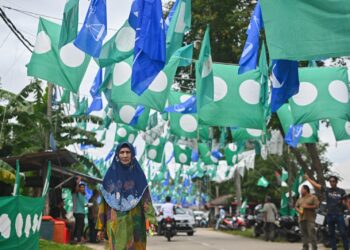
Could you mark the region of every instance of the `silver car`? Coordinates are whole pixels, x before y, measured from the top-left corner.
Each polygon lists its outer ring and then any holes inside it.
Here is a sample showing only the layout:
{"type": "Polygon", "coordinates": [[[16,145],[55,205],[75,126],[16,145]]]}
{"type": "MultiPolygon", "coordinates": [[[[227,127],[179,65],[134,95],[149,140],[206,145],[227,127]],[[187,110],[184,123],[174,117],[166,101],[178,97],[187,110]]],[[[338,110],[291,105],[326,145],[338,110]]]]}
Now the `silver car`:
{"type": "MultiPolygon", "coordinates": [[[[183,209],[179,207],[175,207],[176,209],[176,213],[174,216],[176,223],[176,228],[177,232],[180,232],[187,233],[188,236],[193,236],[194,232],[195,232],[194,228],[195,220],[194,222],[194,217],[190,215],[183,209]]],[[[157,221],[159,225],[161,221],[163,218],[161,214],[160,216],[160,209],[162,205],[163,204],[154,204],[154,207],[156,211],[157,215],[157,221]]],[[[160,227],[158,227],[158,231],[157,229],[158,234],[162,234],[160,227]]]]}

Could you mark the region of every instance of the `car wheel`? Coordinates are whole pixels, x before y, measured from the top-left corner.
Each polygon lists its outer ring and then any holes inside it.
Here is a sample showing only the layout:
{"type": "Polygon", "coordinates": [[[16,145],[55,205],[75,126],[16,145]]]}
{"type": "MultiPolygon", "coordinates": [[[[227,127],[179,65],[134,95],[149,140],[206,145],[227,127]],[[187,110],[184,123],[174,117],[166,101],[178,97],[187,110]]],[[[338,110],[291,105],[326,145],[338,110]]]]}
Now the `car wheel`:
{"type": "Polygon", "coordinates": [[[240,229],[241,232],[245,232],[247,230],[246,226],[241,226],[240,229]]]}
{"type": "Polygon", "coordinates": [[[188,237],[189,236],[193,236],[194,234],[193,230],[192,232],[187,232],[188,237]]]}

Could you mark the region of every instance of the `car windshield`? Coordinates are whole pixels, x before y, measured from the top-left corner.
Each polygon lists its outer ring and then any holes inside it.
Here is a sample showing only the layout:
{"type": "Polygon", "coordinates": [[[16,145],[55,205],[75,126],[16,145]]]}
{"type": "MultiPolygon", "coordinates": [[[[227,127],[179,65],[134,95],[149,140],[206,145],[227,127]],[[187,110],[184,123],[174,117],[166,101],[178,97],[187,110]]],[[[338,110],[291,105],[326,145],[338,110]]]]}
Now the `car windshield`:
{"type": "Polygon", "coordinates": [[[176,214],[186,214],[185,210],[184,210],[181,208],[176,208],[176,214]]]}

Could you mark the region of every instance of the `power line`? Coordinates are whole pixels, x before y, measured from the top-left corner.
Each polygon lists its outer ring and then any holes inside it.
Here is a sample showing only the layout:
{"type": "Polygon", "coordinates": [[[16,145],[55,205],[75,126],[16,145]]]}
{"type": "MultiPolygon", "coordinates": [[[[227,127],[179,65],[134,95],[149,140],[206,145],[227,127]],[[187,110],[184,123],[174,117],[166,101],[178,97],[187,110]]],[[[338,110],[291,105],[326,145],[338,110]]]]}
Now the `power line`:
{"type": "MultiPolygon", "coordinates": [[[[49,18],[52,19],[60,21],[62,21],[62,18],[55,17],[33,12],[10,7],[8,6],[1,5],[1,7],[17,12],[34,18],[39,19],[41,17],[49,18]]],[[[118,29],[108,28],[107,29],[107,30],[116,31],[118,31],[118,29]]],[[[78,23],[81,25],[84,23],[78,23]]]]}
{"type": "Polygon", "coordinates": [[[2,47],[5,43],[9,37],[11,33],[11,30],[5,38],[0,45],[0,48],[2,48],[2,47]]]}
{"type": "Polygon", "coordinates": [[[32,52],[32,49],[29,47],[34,47],[30,42],[30,41],[25,38],[23,34],[19,31],[9,18],[7,17],[5,13],[0,6],[0,16],[1,18],[9,28],[15,35],[26,48],[31,52],[32,52]]]}

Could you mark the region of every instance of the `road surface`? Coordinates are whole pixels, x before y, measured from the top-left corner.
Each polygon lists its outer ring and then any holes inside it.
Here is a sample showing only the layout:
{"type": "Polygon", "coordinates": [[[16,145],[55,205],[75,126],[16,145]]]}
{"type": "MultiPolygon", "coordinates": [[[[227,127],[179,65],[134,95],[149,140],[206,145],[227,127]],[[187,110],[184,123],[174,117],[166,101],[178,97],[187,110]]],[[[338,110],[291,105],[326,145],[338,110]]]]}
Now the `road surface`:
{"type": "MultiPolygon", "coordinates": [[[[303,247],[301,243],[292,243],[270,242],[266,242],[262,239],[255,239],[232,235],[221,232],[217,232],[210,229],[197,229],[197,232],[192,236],[188,236],[185,234],[180,234],[174,237],[171,242],[167,242],[167,239],[163,236],[154,236],[148,238],[147,250],[230,250],[234,249],[241,250],[299,250],[303,247]]],[[[100,250],[105,249],[100,245],[98,246],[89,244],[88,246],[95,249],[100,250]]],[[[320,244],[318,250],[326,250],[320,244]]]]}

